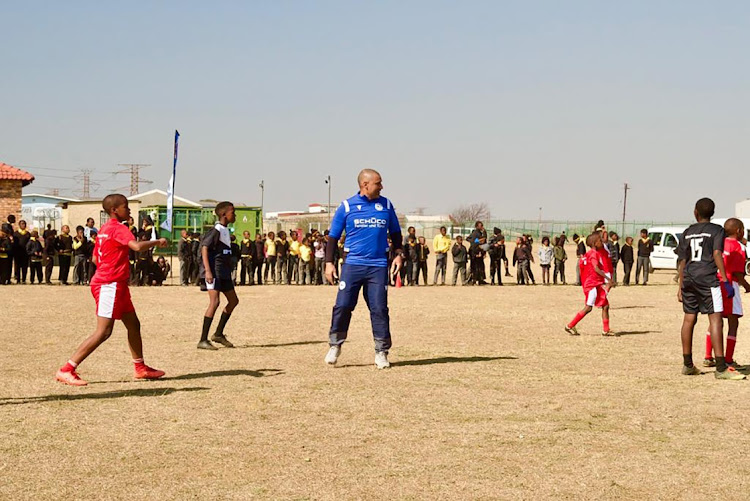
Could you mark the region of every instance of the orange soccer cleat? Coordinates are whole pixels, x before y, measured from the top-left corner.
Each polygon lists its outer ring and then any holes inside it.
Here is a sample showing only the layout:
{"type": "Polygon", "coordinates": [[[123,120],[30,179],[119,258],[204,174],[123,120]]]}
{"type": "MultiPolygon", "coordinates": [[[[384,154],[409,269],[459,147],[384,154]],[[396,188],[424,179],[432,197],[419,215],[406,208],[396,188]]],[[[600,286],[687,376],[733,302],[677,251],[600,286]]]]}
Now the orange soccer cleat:
{"type": "Polygon", "coordinates": [[[56,376],[56,380],[61,383],[73,386],[86,386],[88,383],[80,378],[78,374],[74,371],[66,371],[58,370],[56,376]]]}

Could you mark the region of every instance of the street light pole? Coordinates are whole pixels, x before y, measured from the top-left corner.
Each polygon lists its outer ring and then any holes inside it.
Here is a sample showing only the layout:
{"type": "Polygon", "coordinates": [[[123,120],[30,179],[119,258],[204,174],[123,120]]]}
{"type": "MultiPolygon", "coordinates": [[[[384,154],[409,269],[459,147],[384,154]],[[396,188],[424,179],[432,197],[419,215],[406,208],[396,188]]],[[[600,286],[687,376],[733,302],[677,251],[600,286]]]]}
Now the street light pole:
{"type": "Polygon", "coordinates": [[[329,174],[325,180],[325,182],[328,186],[328,203],[327,207],[328,219],[328,228],[330,231],[331,221],[331,211],[330,213],[331,205],[331,177],[329,174]]]}
{"type": "Polygon", "coordinates": [[[264,228],[264,180],[261,180],[259,186],[261,190],[261,226],[260,224],[261,229],[261,233],[265,233],[264,228]]]}

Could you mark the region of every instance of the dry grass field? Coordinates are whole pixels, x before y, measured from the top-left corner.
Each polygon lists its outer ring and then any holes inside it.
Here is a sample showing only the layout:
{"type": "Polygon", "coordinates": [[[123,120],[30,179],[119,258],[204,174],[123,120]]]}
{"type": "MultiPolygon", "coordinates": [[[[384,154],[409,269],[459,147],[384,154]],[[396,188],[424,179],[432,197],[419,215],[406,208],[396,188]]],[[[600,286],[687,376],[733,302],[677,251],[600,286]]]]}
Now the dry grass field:
{"type": "MultiPolygon", "coordinates": [[[[361,302],[337,368],[323,365],[335,287],[246,287],[238,290],[241,302],[226,331],[238,348],[209,352],[195,350],[206,297],[193,287],[134,288],[133,297],[143,325],[147,363],[167,371],[167,377],[157,382],[135,382],[121,324],[111,339],[81,366],[81,374],[92,383],[86,388],[64,387],[53,380],[54,372],[94,326],[93,302],[87,287],[10,286],[0,289],[6,319],[0,335],[2,351],[0,402],[0,499],[687,499],[721,496],[746,497],[750,491],[750,466],[743,459],[750,427],[750,381],[716,381],[710,372],[698,377],[682,377],[679,332],[681,313],[669,272],[659,272],[648,287],[616,288],[612,293],[612,327],[623,336],[603,339],[598,312],[583,321],[579,339],[566,335],[562,327],[583,304],[579,287],[427,287],[390,290],[393,342],[391,370],[376,371],[367,311],[361,302]]],[[[741,326],[737,358],[750,363],[750,330],[741,326]]],[[[701,361],[706,322],[701,320],[695,342],[695,361],[701,361]]]]}

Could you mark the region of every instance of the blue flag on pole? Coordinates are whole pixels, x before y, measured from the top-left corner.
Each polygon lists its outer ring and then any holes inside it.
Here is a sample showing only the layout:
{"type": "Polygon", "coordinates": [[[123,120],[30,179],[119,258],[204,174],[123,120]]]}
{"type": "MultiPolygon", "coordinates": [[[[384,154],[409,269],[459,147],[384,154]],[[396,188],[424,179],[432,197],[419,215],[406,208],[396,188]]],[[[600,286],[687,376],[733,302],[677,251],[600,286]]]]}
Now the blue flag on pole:
{"type": "Polygon", "coordinates": [[[178,150],[179,132],[175,129],[174,149],[173,170],[169,182],[167,193],[167,211],[166,220],[160,226],[168,232],[172,231],[173,210],[174,194],[174,188],[176,173],[176,168],[178,156],[178,150]]]}

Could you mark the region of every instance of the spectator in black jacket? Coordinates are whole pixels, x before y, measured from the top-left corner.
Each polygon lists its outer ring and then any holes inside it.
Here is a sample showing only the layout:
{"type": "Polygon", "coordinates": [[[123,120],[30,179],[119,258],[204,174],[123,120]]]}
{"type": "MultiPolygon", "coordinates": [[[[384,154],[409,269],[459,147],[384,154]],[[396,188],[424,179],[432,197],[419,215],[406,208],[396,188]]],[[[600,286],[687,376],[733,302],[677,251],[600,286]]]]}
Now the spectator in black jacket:
{"type": "Polygon", "coordinates": [[[576,250],[577,261],[576,266],[576,275],[577,279],[575,285],[579,286],[581,285],[580,272],[580,261],[585,255],[587,251],[585,241],[585,239],[581,237],[577,234],[573,234],[573,242],[577,245],[576,250]]]}
{"type": "Polygon", "coordinates": [[[612,277],[612,281],[613,285],[617,285],[617,267],[620,260],[620,250],[619,235],[613,231],[609,231],[609,241],[607,244],[611,259],[612,263],[613,270],[612,277]]]}
{"type": "Polygon", "coordinates": [[[486,285],[484,263],[485,254],[489,249],[489,245],[487,239],[487,233],[481,221],[476,221],[475,228],[469,236],[469,252],[471,264],[471,277],[469,282],[479,285],[486,285]]]}
{"type": "Polygon", "coordinates": [[[451,249],[451,253],[453,257],[453,274],[452,285],[455,286],[460,272],[461,277],[461,286],[466,285],[466,276],[467,250],[463,243],[463,236],[458,235],[454,244],[451,249]]]}
{"type": "Polygon", "coordinates": [[[622,260],[624,273],[623,274],[623,284],[627,286],[630,285],[630,277],[634,261],[633,238],[628,236],[625,240],[625,243],[620,250],[620,259],[622,260]]]}
{"type": "Polygon", "coordinates": [[[39,237],[38,231],[34,230],[31,234],[31,237],[27,243],[25,250],[28,257],[29,257],[30,269],[30,283],[34,284],[35,276],[38,283],[42,285],[43,279],[42,265],[43,259],[43,252],[44,248],[41,240],[39,237]]]}
{"type": "Polygon", "coordinates": [[[255,273],[255,284],[259,285],[263,284],[262,274],[264,259],[264,244],[263,235],[260,233],[256,233],[255,241],[253,242],[254,246],[254,252],[252,256],[253,260],[253,270],[255,273]]]}
{"type": "Polygon", "coordinates": [[[177,254],[180,265],[180,283],[183,287],[189,285],[190,261],[190,243],[188,233],[184,228],[181,232],[181,238],[178,244],[177,254]]]}
{"type": "Polygon", "coordinates": [[[638,257],[636,265],[635,284],[638,285],[642,269],[643,271],[643,285],[647,285],[650,265],[650,256],[654,249],[654,245],[648,236],[648,232],[645,228],[640,231],[641,237],[638,243],[638,257]]]}

